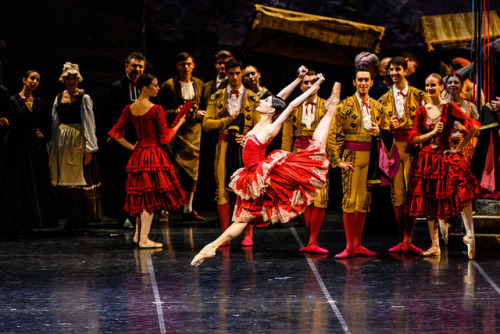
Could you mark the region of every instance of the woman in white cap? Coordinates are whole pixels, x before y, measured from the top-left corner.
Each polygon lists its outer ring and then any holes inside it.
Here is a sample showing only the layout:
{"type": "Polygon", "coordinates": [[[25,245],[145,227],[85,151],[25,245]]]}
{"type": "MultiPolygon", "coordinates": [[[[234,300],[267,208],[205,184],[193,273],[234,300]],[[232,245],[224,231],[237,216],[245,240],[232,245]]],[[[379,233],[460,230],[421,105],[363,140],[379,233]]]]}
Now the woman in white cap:
{"type": "Polygon", "coordinates": [[[66,62],[59,80],[65,84],[66,90],[59,94],[55,99],[52,110],[52,138],[50,146],[49,166],[52,186],[56,187],[56,194],[60,211],[60,218],[68,218],[64,231],[70,233],[77,232],[88,232],[88,222],[101,219],[101,211],[99,190],[100,184],[95,153],[98,150],[92,99],[79,88],[77,84],[83,80],[77,64],[66,62]]]}

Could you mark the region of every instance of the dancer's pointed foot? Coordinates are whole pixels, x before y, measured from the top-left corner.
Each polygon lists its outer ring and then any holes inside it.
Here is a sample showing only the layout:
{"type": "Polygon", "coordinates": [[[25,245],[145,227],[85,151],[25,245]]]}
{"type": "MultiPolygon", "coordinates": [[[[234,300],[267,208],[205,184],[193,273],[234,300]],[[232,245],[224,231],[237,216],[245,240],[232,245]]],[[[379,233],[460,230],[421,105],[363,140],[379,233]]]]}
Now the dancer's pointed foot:
{"type": "Polygon", "coordinates": [[[343,251],[340,253],[335,255],[335,258],[338,259],[342,259],[349,258],[354,256],[354,249],[349,247],[350,248],[347,248],[343,251]]]}
{"type": "Polygon", "coordinates": [[[328,250],[320,247],[316,244],[314,245],[309,245],[300,249],[299,251],[302,252],[314,253],[319,254],[328,254],[329,252],[328,250]]]}
{"type": "Polygon", "coordinates": [[[435,246],[431,246],[428,250],[420,253],[420,255],[425,257],[432,256],[439,256],[441,255],[441,251],[439,247],[440,246],[433,247],[435,246]]]}
{"type": "Polygon", "coordinates": [[[376,256],[377,254],[376,252],[369,250],[366,248],[360,245],[354,249],[354,256],[376,256]]]}
{"type": "Polygon", "coordinates": [[[397,252],[401,252],[402,250],[403,242],[400,242],[400,243],[393,247],[388,250],[388,252],[394,253],[397,252]]]}
{"type": "Polygon", "coordinates": [[[248,236],[245,236],[241,244],[243,248],[244,247],[249,247],[253,246],[253,242],[252,237],[248,236]]]}
{"type": "Polygon", "coordinates": [[[217,248],[213,243],[209,243],[211,244],[208,244],[195,256],[191,262],[192,267],[193,266],[199,266],[205,259],[211,257],[215,257],[217,248]]]}
{"type": "Polygon", "coordinates": [[[475,258],[475,240],[474,235],[471,235],[469,234],[463,237],[463,239],[464,245],[465,243],[467,247],[467,251],[468,257],[471,261],[472,260],[475,258]]]}
{"type": "Polygon", "coordinates": [[[442,238],[445,245],[448,245],[449,235],[449,225],[447,221],[439,220],[439,226],[441,233],[442,238]]]}
{"type": "Polygon", "coordinates": [[[410,253],[414,253],[419,254],[425,251],[417,247],[410,243],[407,244],[403,244],[401,248],[402,253],[403,252],[410,253]]]}
{"type": "Polygon", "coordinates": [[[133,243],[136,243],[136,245],[139,241],[139,232],[135,232],[133,239],[133,243]]]}

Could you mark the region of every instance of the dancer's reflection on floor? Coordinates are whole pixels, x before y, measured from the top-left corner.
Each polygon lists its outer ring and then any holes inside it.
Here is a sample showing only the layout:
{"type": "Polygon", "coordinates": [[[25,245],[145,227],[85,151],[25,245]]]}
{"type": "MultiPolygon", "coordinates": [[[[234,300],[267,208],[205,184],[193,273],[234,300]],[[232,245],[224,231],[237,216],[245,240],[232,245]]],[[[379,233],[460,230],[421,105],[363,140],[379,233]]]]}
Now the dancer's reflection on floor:
{"type": "MultiPolygon", "coordinates": [[[[315,273],[312,269],[309,269],[305,278],[303,289],[301,312],[300,316],[296,315],[293,316],[298,316],[298,328],[297,332],[302,333],[321,333],[324,329],[324,324],[328,323],[331,310],[329,304],[325,303],[325,298],[322,290],[317,280],[315,273]]],[[[326,259],[329,254],[304,253],[304,257],[309,257],[317,270],[320,271],[320,267],[319,265],[322,259],[326,259]]]]}
{"type": "Polygon", "coordinates": [[[335,262],[343,264],[345,267],[345,279],[343,301],[341,312],[352,333],[359,333],[365,331],[369,326],[368,319],[370,312],[368,300],[369,296],[367,293],[365,283],[363,279],[363,265],[368,262],[373,261],[374,257],[354,257],[356,258],[340,259],[336,259],[335,262]]]}

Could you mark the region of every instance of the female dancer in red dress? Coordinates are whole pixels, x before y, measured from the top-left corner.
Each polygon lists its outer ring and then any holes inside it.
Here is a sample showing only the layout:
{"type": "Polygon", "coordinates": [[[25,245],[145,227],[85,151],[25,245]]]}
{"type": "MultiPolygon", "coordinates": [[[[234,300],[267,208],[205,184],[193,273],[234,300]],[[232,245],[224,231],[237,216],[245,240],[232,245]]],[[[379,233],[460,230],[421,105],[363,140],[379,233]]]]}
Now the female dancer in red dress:
{"type": "Polygon", "coordinates": [[[261,101],[256,110],[261,114],[261,121],[247,134],[243,143],[243,157],[244,167],[234,172],[230,186],[238,196],[233,215],[233,224],[218,238],[213,242],[205,246],[192,261],[191,265],[199,265],[208,257],[212,257],[219,246],[241,234],[248,224],[263,226],[280,221],[285,223],[302,212],[314,199],[325,184],[329,165],[325,149],[331,122],[339,102],[340,90],[340,83],[335,83],[330,97],[325,104],[327,112],[318,125],[307,148],[295,154],[279,150],[275,150],[265,157],[266,146],[279,132],[283,123],[292,111],[302,104],[311,93],[315,91],[324,80],[320,73],[315,84],[286,107],[282,99],[271,96],[261,101]],[[284,109],[273,123],[273,115],[284,109]]]}
{"type": "Polygon", "coordinates": [[[460,151],[478,130],[479,123],[471,118],[465,115],[455,103],[446,103],[441,96],[441,92],[444,88],[442,77],[434,73],[427,77],[425,84],[425,89],[431,100],[427,105],[417,108],[413,128],[410,134],[410,142],[414,144],[422,144],[422,148],[417,157],[413,162],[410,171],[410,180],[405,210],[412,216],[427,216],[428,227],[432,243],[431,247],[426,251],[421,253],[422,256],[440,256],[438,224],[437,219],[448,219],[461,213],[466,231],[463,241],[467,245],[469,258],[473,259],[475,255],[475,243],[472,216],[472,204],[477,198],[480,193],[480,187],[470,170],[460,151]],[[459,122],[465,126],[466,135],[459,145],[451,150],[450,143],[455,121],[459,122]]]}
{"type": "Polygon", "coordinates": [[[172,165],[165,151],[161,146],[170,142],[174,137],[178,129],[185,122],[185,116],[179,119],[173,128],[168,128],[164,111],[162,107],[151,102],[149,98],[157,96],[159,89],[158,80],[152,74],[143,74],[138,79],[136,85],[141,92],[138,100],[125,108],[118,121],[108,133],[113,138],[120,144],[126,148],[132,150],[127,166],[126,199],[125,209],[131,216],[138,215],[134,242],[139,244],[139,248],[160,248],[162,244],[149,240],[149,234],[154,210],[163,210],[174,211],[180,208],[186,201],[186,196],[177,179],[172,165]],[[125,127],[128,122],[132,123],[138,137],[138,141],[134,146],[124,138],[125,127]]]}

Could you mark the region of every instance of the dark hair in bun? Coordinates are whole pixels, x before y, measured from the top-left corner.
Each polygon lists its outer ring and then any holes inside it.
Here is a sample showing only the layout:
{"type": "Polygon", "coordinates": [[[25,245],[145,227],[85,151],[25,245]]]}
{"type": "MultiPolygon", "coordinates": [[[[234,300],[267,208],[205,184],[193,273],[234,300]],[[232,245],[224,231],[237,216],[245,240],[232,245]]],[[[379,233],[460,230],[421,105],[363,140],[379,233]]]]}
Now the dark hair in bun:
{"type": "Polygon", "coordinates": [[[151,85],[151,84],[156,77],[153,75],[149,73],[145,73],[140,76],[139,76],[135,82],[135,86],[140,90],[142,90],[143,87],[151,85]]]}
{"type": "Polygon", "coordinates": [[[275,115],[277,115],[283,112],[287,105],[286,103],[281,97],[277,96],[273,96],[272,99],[272,108],[276,109],[275,110],[275,115]]]}
{"type": "Polygon", "coordinates": [[[447,82],[449,78],[454,77],[458,77],[462,84],[464,82],[464,78],[463,77],[460,73],[455,72],[451,72],[453,73],[450,73],[446,79],[447,82]]]}

